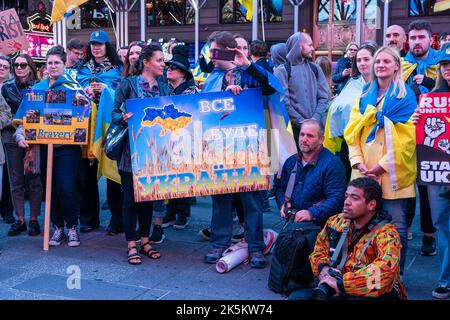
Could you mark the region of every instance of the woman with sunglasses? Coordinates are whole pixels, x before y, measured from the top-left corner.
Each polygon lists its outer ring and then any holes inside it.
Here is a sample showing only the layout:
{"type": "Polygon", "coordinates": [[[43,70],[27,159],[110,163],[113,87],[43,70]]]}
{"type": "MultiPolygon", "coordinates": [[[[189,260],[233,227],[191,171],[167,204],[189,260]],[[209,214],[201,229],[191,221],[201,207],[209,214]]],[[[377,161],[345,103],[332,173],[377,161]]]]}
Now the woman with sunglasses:
{"type": "Polygon", "coordinates": [[[347,46],[346,53],[343,58],[339,59],[337,63],[336,67],[332,76],[332,80],[336,85],[335,90],[335,94],[339,94],[345,86],[350,79],[352,68],[352,61],[357,52],[359,48],[358,44],[354,42],[350,42],[347,46]]]}
{"type": "MultiPolygon", "coordinates": [[[[39,224],[37,219],[41,212],[41,203],[43,191],[40,174],[40,168],[25,168],[25,157],[39,156],[39,145],[34,145],[29,147],[24,144],[17,143],[14,136],[15,128],[10,124],[2,130],[2,138],[6,154],[6,157],[11,187],[12,200],[18,220],[11,225],[8,236],[16,236],[23,232],[27,231],[27,226],[25,222],[25,171],[30,173],[26,174],[29,187],[30,217],[28,228],[28,234],[31,236],[35,236],[41,233],[39,224]]],[[[12,117],[16,114],[22,100],[22,94],[24,90],[31,89],[37,80],[37,72],[36,67],[31,57],[26,54],[21,54],[16,57],[13,66],[13,78],[4,82],[1,91],[3,96],[11,109],[12,117]]]]}
{"type": "MultiPolygon", "coordinates": [[[[2,95],[0,95],[0,130],[3,130],[6,126],[10,125],[12,117],[11,110],[9,106],[6,102],[2,95]]],[[[11,62],[8,56],[0,55],[0,89],[5,80],[10,78],[10,74],[11,62]]],[[[4,166],[5,162],[5,154],[2,142],[1,133],[0,136],[0,199],[2,198],[3,184],[3,178],[8,179],[8,177],[3,177],[4,166]]],[[[2,210],[1,214],[3,218],[6,223],[13,223],[15,220],[12,212],[8,212],[7,210],[2,210]]]]}
{"type": "MultiPolygon", "coordinates": [[[[78,200],[78,190],[77,186],[79,171],[81,164],[81,147],[78,145],[54,145],[52,190],[51,197],[51,220],[54,227],[54,232],[48,244],[55,247],[67,240],[67,237],[64,232],[64,226],[68,228],[68,245],[72,247],[80,245],[80,241],[77,230],[79,205],[78,200]]],[[[65,90],[78,91],[83,93],[83,89],[76,80],[69,75],[65,73],[65,64],[67,60],[66,54],[62,46],[51,47],[47,54],[46,61],[49,74],[49,77],[39,82],[32,87],[33,90],[65,90]]],[[[16,134],[16,139],[21,146],[29,147],[22,134],[20,125],[16,134]]],[[[14,126],[22,123],[23,116],[22,106],[20,106],[13,122],[14,126]]]]}
{"type": "MultiPolygon", "coordinates": [[[[104,114],[110,116],[112,109],[112,102],[114,95],[114,91],[121,79],[121,74],[123,70],[123,65],[121,60],[111,44],[108,34],[101,30],[91,33],[89,44],[86,50],[86,55],[82,63],[82,67],[77,74],[77,80],[85,90],[86,94],[98,105],[97,121],[102,121],[102,127],[110,126],[105,120],[104,114]],[[111,103],[103,103],[99,100],[106,88],[108,90],[105,96],[110,97],[111,103]]],[[[89,232],[98,228],[100,223],[99,216],[100,208],[97,175],[98,169],[107,179],[107,198],[108,204],[112,217],[121,215],[122,199],[121,191],[120,178],[115,167],[109,171],[105,170],[108,160],[98,159],[105,162],[100,164],[90,152],[84,156],[83,162],[84,180],[84,189],[80,211],[80,232],[89,232]]],[[[101,125],[97,122],[96,126],[101,125]]]]}
{"type": "MultiPolygon", "coordinates": [[[[123,192],[123,220],[125,231],[126,240],[128,243],[127,255],[128,263],[135,265],[143,263],[139,254],[140,252],[151,259],[159,259],[161,254],[151,246],[149,236],[153,210],[153,202],[135,202],[134,197],[133,181],[129,140],[128,134],[123,141],[123,149],[121,158],[118,162],[119,173],[120,173],[123,192]],[[136,239],[139,237],[141,242],[139,251],[136,246],[136,239]],[[136,222],[139,222],[139,236],[136,232],[136,222]]],[[[142,51],[140,55],[137,67],[136,75],[123,79],[120,83],[116,91],[114,105],[114,109],[112,113],[112,122],[117,125],[126,128],[129,118],[133,116],[133,113],[127,112],[125,103],[127,99],[143,98],[150,98],[160,96],[166,96],[172,93],[168,85],[160,80],[165,67],[163,51],[160,46],[151,44],[145,47],[142,51]]]]}

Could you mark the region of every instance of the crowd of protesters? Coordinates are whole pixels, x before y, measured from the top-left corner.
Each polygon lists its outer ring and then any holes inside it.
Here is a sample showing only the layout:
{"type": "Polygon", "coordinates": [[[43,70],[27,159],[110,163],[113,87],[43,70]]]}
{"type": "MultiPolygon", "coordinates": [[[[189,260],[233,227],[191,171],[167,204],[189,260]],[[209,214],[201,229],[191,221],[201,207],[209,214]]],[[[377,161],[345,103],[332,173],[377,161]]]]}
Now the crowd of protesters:
{"type": "MultiPolygon", "coordinates": [[[[405,270],[406,255],[418,196],[422,238],[421,254],[428,256],[439,253],[440,268],[439,285],[432,293],[435,298],[448,298],[450,294],[450,205],[448,186],[416,186],[416,145],[415,126],[420,118],[417,108],[419,95],[430,92],[450,92],[450,35],[441,35],[440,50],[432,50],[432,27],[427,21],[417,20],[410,24],[407,33],[401,26],[391,25],[385,35],[387,46],[382,47],[372,41],[348,44],[344,55],[335,65],[325,56],[313,61],[315,50],[311,36],[301,32],[295,33],[285,42],[269,46],[261,40],[249,42],[242,36],[223,31],[212,33],[208,39],[209,48],[233,51],[234,61],[200,58],[201,71],[209,76],[203,84],[195,82],[189,60],[189,46],[171,42],[167,56],[159,45],[137,41],[115,51],[106,32],[98,30],[92,33],[86,47],[77,39],[70,40],[66,48],[57,45],[48,51],[45,65],[39,72],[30,56],[21,53],[13,60],[0,55],[0,127],[3,146],[0,150],[0,194],[13,203],[0,208],[4,221],[11,224],[8,236],[16,236],[27,231],[31,237],[41,234],[39,219],[43,195],[47,146],[26,143],[20,122],[22,98],[23,89],[83,90],[97,112],[108,110],[111,124],[124,128],[134,113],[126,111],[126,99],[227,91],[239,95],[244,89],[260,87],[264,97],[282,93],[282,103],[289,118],[298,153],[289,158],[280,170],[280,178],[274,177],[273,190],[213,195],[211,224],[199,233],[211,242],[212,249],[204,258],[204,263],[216,263],[231,243],[243,240],[248,244],[250,267],[264,268],[263,211],[270,211],[269,197],[274,195],[281,215],[285,219],[286,205],[295,209],[295,221],[311,221],[322,227],[327,226],[320,235],[311,259],[313,270],[319,279],[341,292],[355,288],[349,265],[341,280],[329,280],[329,266],[324,262],[332,229],[341,230],[344,221],[352,221],[355,232],[365,232],[365,226],[387,220],[388,225],[374,238],[389,242],[389,248],[374,248],[389,256],[389,264],[382,264],[384,287],[380,295],[390,294],[393,286],[399,286],[405,270]],[[25,221],[25,202],[28,195],[30,206],[29,222],[25,221]],[[239,220],[240,229],[237,235],[232,234],[233,220],[239,220]],[[361,198],[366,199],[366,208],[356,207],[361,198]],[[353,178],[370,178],[375,184],[353,178]],[[410,51],[404,51],[408,39],[410,51]],[[291,188],[288,203],[286,190],[291,188]]],[[[73,248],[81,244],[79,232],[90,232],[100,227],[100,200],[98,174],[107,176],[106,206],[111,212],[107,235],[125,234],[128,264],[142,264],[142,255],[156,260],[164,256],[153,246],[164,241],[164,228],[185,229],[195,198],[174,199],[151,202],[135,202],[130,149],[127,135],[115,174],[104,174],[101,161],[91,150],[92,142],[87,147],[55,145],[53,157],[53,189],[51,201],[51,220],[53,229],[49,245],[58,246],[65,242],[73,248]]],[[[366,227],[369,241],[374,236],[366,227]]]]}

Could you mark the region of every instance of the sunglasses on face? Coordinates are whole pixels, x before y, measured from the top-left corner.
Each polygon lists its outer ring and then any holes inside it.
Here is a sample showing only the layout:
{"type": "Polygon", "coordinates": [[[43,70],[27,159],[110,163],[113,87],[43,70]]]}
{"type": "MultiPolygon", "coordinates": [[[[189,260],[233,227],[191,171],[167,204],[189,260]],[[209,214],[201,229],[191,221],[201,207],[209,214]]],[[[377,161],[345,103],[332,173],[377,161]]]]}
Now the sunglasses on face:
{"type": "Polygon", "coordinates": [[[168,68],[169,70],[173,71],[179,69],[177,66],[173,65],[169,65],[168,68]]]}
{"type": "Polygon", "coordinates": [[[15,68],[25,69],[28,65],[28,63],[16,63],[14,64],[15,68]]]}

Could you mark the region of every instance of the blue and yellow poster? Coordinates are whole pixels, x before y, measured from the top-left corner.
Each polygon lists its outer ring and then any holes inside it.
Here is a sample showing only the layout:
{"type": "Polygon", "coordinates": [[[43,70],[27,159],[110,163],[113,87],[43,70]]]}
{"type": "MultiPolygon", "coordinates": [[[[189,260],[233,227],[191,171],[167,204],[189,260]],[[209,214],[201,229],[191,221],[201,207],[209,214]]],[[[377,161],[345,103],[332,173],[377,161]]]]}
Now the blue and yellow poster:
{"type": "Polygon", "coordinates": [[[27,142],[33,144],[69,144],[80,145],[87,144],[90,110],[90,103],[82,91],[56,90],[28,90],[24,92],[22,105],[23,109],[23,117],[22,121],[23,129],[23,133],[27,142]]]}
{"type": "Polygon", "coordinates": [[[135,113],[128,122],[131,157],[133,172],[135,201],[145,201],[207,195],[251,191],[268,189],[270,183],[269,170],[270,166],[267,149],[267,135],[264,119],[262,95],[260,89],[249,89],[237,95],[227,92],[172,96],[144,99],[135,99],[127,100],[127,111],[135,113]]]}

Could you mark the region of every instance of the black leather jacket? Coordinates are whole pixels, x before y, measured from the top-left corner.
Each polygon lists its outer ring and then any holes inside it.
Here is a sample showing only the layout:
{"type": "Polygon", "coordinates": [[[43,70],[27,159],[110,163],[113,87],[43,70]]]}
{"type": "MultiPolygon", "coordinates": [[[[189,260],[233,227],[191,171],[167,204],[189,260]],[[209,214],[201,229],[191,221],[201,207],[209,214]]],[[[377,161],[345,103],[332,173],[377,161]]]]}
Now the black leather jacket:
{"type": "MultiPolygon", "coordinates": [[[[21,103],[22,99],[22,91],[24,90],[31,89],[35,82],[33,81],[29,81],[26,83],[22,83],[18,84],[14,79],[10,79],[5,81],[2,87],[1,92],[5,100],[11,109],[12,116],[14,117],[21,103]]],[[[4,128],[4,129],[9,130],[15,130],[11,125],[4,128]]]]}

